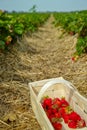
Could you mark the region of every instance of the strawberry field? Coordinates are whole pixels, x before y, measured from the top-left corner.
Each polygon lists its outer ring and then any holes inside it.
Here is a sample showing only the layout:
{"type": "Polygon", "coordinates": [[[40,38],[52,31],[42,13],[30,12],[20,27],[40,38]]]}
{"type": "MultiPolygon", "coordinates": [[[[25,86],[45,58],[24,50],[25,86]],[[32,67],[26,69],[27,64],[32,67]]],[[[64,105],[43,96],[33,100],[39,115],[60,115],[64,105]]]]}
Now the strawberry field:
{"type": "Polygon", "coordinates": [[[28,83],[45,79],[53,78],[58,77],[62,77],[73,83],[81,95],[87,98],[87,36],[86,38],[87,32],[87,21],[86,17],[87,15],[86,11],[77,12],[63,13],[53,13],[55,12],[49,13],[26,13],[22,12],[18,13],[17,12],[9,13],[0,11],[0,130],[41,130],[41,128],[37,121],[32,109],[30,98],[30,92],[28,87],[28,83]]]}

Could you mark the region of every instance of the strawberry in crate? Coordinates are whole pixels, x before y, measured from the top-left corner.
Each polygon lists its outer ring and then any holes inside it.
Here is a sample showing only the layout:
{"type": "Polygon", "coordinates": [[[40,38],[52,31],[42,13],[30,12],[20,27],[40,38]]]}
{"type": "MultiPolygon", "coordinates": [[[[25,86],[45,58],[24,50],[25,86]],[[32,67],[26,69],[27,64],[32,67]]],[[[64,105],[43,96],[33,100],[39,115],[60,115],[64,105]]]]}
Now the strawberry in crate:
{"type": "Polygon", "coordinates": [[[66,101],[64,97],[60,99],[59,98],[55,98],[53,99],[47,96],[48,97],[44,97],[41,102],[43,108],[46,113],[46,114],[49,119],[55,130],[62,130],[62,121],[64,121],[65,125],[66,123],[68,127],[71,128],[75,129],[79,128],[83,128],[87,126],[86,125],[85,120],[81,118],[81,116],[74,111],[70,106],[68,102],[66,101]]]}

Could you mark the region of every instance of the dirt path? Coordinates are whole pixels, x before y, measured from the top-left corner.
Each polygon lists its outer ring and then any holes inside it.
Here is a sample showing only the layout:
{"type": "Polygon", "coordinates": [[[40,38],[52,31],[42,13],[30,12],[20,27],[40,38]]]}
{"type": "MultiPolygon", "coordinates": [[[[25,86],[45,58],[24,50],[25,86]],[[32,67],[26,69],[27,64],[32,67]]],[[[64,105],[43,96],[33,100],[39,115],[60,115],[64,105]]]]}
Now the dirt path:
{"type": "Polygon", "coordinates": [[[75,62],[74,63],[71,59],[75,50],[75,46],[77,39],[77,35],[71,36],[67,34],[68,33],[63,34],[63,30],[60,27],[56,29],[52,23],[53,21],[53,17],[51,17],[46,23],[44,26],[39,28],[38,32],[35,32],[32,36],[28,37],[24,37],[24,39],[17,45],[13,48],[11,52],[7,52],[6,55],[2,54],[0,56],[1,61],[0,62],[0,121],[0,130],[41,130],[41,129],[38,124],[32,111],[32,108],[30,104],[30,100],[28,88],[28,83],[34,81],[61,76],[73,83],[81,94],[86,97],[87,97],[87,55],[84,54],[84,55],[75,62]]]}

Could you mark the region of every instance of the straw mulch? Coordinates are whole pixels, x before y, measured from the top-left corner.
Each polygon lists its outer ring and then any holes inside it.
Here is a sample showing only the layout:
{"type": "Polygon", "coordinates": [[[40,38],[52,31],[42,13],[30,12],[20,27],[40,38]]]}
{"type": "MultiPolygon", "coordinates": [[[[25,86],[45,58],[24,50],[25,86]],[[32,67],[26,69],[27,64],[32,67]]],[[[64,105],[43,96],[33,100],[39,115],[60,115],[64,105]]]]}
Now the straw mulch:
{"type": "Polygon", "coordinates": [[[53,18],[50,18],[44,26],[39,28],[38,32],[36,32],[30,36],[24,36],[22,40],[20,42],[18,39],[17,44],[16,44],[12,47],[11,48],[9,52],[1,53],[0,54],[0,130],[41,130],[41,129],[33,113],[30,101],[30,94],[28,84],[30,82],[49,78],[53,78],[61,76],[67,80],[68,80],[73,83],[81,95],[82,95],[87,98],[87,54],[83,54],[77,61],[73,62],[71,59],[72,56],[75,51],[75,46],[77,39],[77,35],[71,36],[66,33],[63,34],[64,31],[60,28],[55,28],[52,24],[52,22],[53,18]]]}

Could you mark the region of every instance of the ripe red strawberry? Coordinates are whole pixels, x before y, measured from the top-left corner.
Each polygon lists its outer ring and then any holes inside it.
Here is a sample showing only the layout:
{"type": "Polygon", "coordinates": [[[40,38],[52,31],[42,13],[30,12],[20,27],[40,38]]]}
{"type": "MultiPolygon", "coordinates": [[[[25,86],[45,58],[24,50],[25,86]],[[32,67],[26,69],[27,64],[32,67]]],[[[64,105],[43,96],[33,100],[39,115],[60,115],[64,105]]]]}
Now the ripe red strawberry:
{"type": "Polygon", "coordinates": [[[62,130],[62,124],[60,123],[53,123],[53,128],[54,126],[55,130],[62,130]]]}
{"type": "Polygon", "coordinates": [[[72,121],[69,122],[68,125],[69,128],[77,128],[77,126],[76,122],[72,120],[72,121]]]}
{"type": "Polygon", "coordinates": [[[65,123],[68,123],[69,121],[69,114],[64,114],[63,117],[65,123]]]}
{"type": "Polygon", "coordinates": [[[51,110],[52,113],[54,114],[58,112],[58,110],[57,109],[52,107],[51,110]]]}
{"type": "Polygon", "coordinates": [[[59,108],[59,112],[60,112],[62,117],[67,114],[71,113],[72,109],[71,111],[70,106],[61,106],[60,110],[59,108]]]}
{"type": "Polygon", "coordinates": [[[52,106],[52,99],[50,98],[45,98],[42,103],[43,108],[46,109],[47,109],[52,106]]]}
{"type": "Polygon", "coordinates": [[[65,113],[66,113],[65,108],[61,108],[60,107],[59,112],[61,115],[62,118],[65,113]]]}
{"type": "Polygon", "coordinates": [[[77,113],[73,111],[73,113],[72,111],[69,115],[69,119],[74,121],[81,120],[81,118],[77,113]]]}

